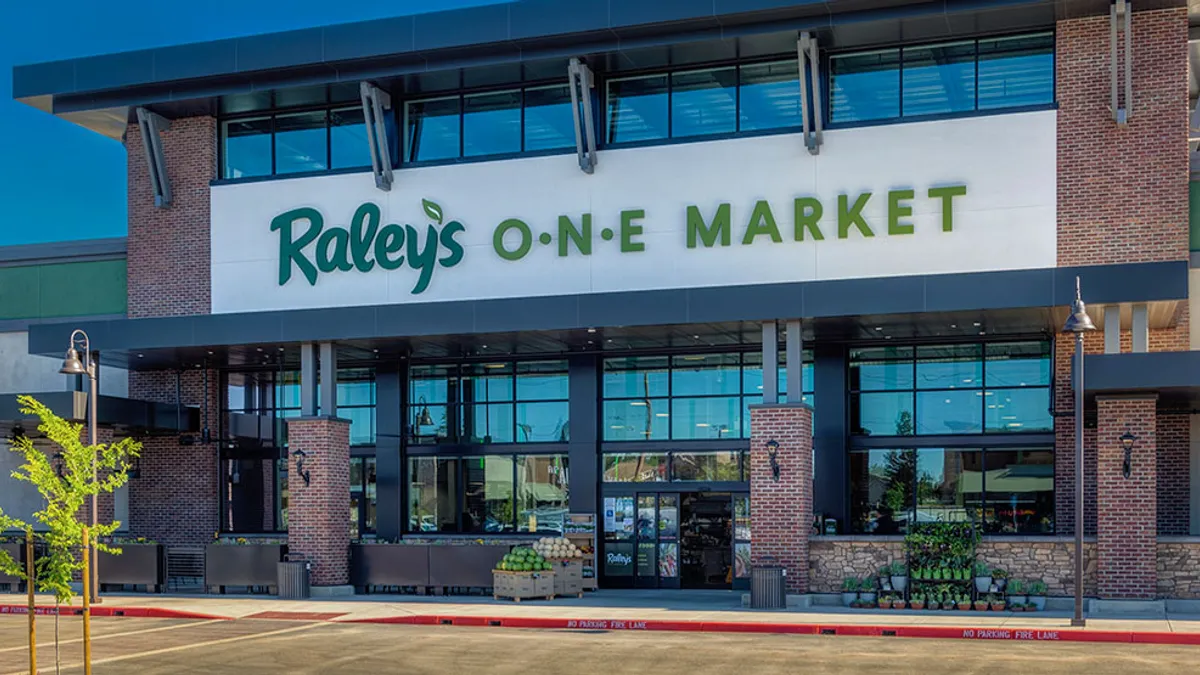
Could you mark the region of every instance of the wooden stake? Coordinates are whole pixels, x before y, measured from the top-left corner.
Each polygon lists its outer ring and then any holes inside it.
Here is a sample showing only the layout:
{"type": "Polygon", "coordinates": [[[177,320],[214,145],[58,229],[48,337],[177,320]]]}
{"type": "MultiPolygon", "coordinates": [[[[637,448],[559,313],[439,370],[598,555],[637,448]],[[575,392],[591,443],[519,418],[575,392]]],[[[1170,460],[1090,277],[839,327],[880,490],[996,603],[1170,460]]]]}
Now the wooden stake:
{"type": "Polygon", "coordinates": [[[90,549],[88,528],[85,524],[83,528],[82,542],[83,562],[83,591],[82,595],[83,611],[82,617],[83,623],[84,675],[91,675],[92,671],[91,656],[90,627],[90,549]]]}
{"type": "Polygon", "coordinates": [[[35,598],[35,586],[33,532],[31,528],[26,529],[26,580],[28,600],[29,661],[30,675],[37,675],[36,642],[36,628],[35,619],[36,615],[35,598]]]}

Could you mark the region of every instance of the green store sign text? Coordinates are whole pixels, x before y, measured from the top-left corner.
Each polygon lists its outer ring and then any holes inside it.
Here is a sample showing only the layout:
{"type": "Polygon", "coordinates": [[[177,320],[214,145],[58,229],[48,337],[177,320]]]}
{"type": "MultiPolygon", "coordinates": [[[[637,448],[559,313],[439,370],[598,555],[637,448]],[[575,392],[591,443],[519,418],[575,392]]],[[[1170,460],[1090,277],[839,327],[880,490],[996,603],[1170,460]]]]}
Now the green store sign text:
{"type": "MultiPolygon", "coordinates": [[[[411,293],[418,294],[426,290],[437,267],[451,268],[464,260],[464,248],[456,237],[467,228],[455,219],[445,223],[441,206],[422,199],[423,210],[433,222],[420,229],[412,225],[382,224],[380,207],[372,202],[362,203],[353,214],[348,227],[327,226],[321,213],[310,206],[293,209],[274,217],[269,228],[279,233],[279,285],[289,283],[295,269],[313,286],[322,273],[400,269],[406,265],[419,274],[411,293]]],[[[753,203],[735,231],[733,207],[726,201],[707,213],[692,204],[679,216],[684,220],[683,241],[687,249],[750,245],[767,240],[781,245],[786,239],[797,242],[856,236],[873,239],[879,231],[893,237],[914,234],[912,201],[918,197],[915,189],[896,189],[886,192],[886,222],[869,223],[863,213],[874,193],[841,194],[836,197],[836,232],[822,230],[819,222],[826,212],[826,205],[816,197],[796,197],[786,210],[791,218],[782,229],[774,207],[764,199],[753,203]]],[[[557,256],[591,255],[595,241],[592,213],[558,216],[556,232],[544,231],[537,235],[527,222],[518,218],[506,218],[493,229],[492,243],[495,254],[507,261],[519,261],[530,253],[535,243],[545,246],[557,244],[557,256]]],[[[620,211],[617,226],[600,228],[599,237],[605,242],[616,239],[621,253],[644,252],[642,221],[648,217],[644,209],[628,209],[620,211]]],[[[966,195],[966,185],[928,187],[923,197],[941,202],[941,228],[944,233],[954,230],[954,198],[966,195]]]]}

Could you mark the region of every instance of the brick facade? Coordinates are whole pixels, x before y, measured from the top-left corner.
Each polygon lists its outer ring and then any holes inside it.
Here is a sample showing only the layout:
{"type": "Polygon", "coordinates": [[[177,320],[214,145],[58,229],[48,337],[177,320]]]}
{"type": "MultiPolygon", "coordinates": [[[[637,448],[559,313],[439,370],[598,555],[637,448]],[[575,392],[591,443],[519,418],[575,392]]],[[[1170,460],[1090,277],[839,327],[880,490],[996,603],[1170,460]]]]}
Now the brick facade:
{"type": "Polygon", "coordinates": [[[349,584],[349,552],[350,536],[348,518],[350,505],[349,470],[349,424],[348,420],[329,418],[293,418],[288,421],[289,449],[289,498],[288,531],[289,553],[301,556],[312,564],[311,583],[315,586],[334,586],[349,584]],[[300,459],[309,478],[307,485],[298,467],[300,459]],[[301,458],[295,454],[301,451],[306,454],[301,458]]]}
{"type": "Polygon", "coordinates": [[[173,120],[162,140],[173,200],[168,208],[155,208],[139,127],[131,124],[126,133],[128,189],[127,285],[128,313],[130,318],[206,314],[211,311],[210,201],[210,182],[214,176],[217,137],[215,120],[209,116],[173,120]]]}
{"type": "MultiPolygon", "coordinates": [[[[211,540],[218,529],[217,448],[215,444],[202,444],[198,435],[194,435],[195,444],[183,445],[178,434],[144,438],[139,478],[129,482],[130,535],[144,536],[168,545],[205,543],[211,540]]],[[[208,371],[207,423],[204,416],[205,388],[203,371],[195,369],[180,374],[180,392],[183,405],[201,407],[201,425],[215,423],[215,411],[219,409],[219,380],[217,371],[208,371]]],[[[176,373],[172,371],[145,371],[129,373],[130,398],[170,403],[176,403],[176,373]]]]}
{"type": "Polygon", "coordinates": [[[1191,415],[1166,412],[1160,409],[1157,415],[1157,526],[1159,535],[1186,535],[1190,534],[1191,514],[1190,474],[1191,470],[1190,445],[1191,415]]]}
{"type": "Polygon", "coordinates": [[[812,481],[813,477],[812,408],[802,404],[751,406],[750,483],[751,495],[752,565],[783,565],[787,572],[786,586],[789,593],[807,593],[809,586],[809,537],[812,531],[812,481]],[[774,478],[767,443],[772,440],[779,443],[775,461],[779,468],[779,479],[774,478]]]}
{"type": "Polygon", "coordinates": [[[1103,598],[1139,599],[1155,597],[1157,560],[1157,513],[1156,396],[1097,396],[1098,415],[1097,474],[1098,544],[1099,562],[1097,576],[1097,594],[1103,598]],[[1122,470],[1125,454],[1119,437],[1128,432],[1137,437],[1132,450],[1130,476],[1126,479],[1122,470]]]}

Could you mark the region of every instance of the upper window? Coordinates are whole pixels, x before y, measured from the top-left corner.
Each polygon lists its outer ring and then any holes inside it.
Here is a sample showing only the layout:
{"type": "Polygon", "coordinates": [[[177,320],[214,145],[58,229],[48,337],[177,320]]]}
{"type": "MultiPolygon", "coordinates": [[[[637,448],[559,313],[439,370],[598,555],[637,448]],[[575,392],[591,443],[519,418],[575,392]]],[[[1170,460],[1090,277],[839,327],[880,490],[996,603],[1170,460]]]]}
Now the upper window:
{"type": "MultiPolygon", "coordinates": [[[[642,440],[745,438],[749,436],[749,405],[762,402],[763,378],[761,352],[727,353],[605,358],[603,380],[603,439],[609,441],[642,440]]],[[[812,403],[811,354],[806,353],[802,372],[804,401],[812,403]]],[[[780,393],[786,393],[785,363],[776,374],[780,393]]]]}
{"type": "Polygon", "coordinates": [[[370,167],[369,148],[361,106],[343,107],[224,120],[221,125],[221,178],[232,179],[263,176],[327,171],[331,169],[370,167]]]}
{"type": "Polygon", "coordinates": [[[614,144],[693,137],[800,126],[798,67],[796,59],[776,62],[679,71],[608,79],[605,141],[614,144]]]}
{"type": "Polygon", "coordinates": [[[1050,401],[1050,346],[1048,342],[870,347],[852,350],[850,360],[851,432],[862,435],[902,436],[932,434],[966,434],[1035,431],[1045,432],[1053,429],[1050,401]]]}
{"type": "Polygon", "coordinates": [[[1050,32],[1030,35],[953,42],[831,55],[829,63],[829,118],[832,123],[849,123],[917,116],[960,113],[1053,103],[1054,96],[1054,36],[1050,32]]]}
{"type": "MultiPolygon", "coordinates": [[[[243,373],[231,372],[225,374],[226,386],[224,412],[249,413],[275,418],[276,446],[283,447],[287,444],[287,419],[301,416],[300,371],[260,371],[243,373]]],[[[346,368],[338,370],[336,395],[339,417],[350,420],[350,443],[354,446],[375,445],[376,415],[376,388],[373,368],[346,368]]],[[[226,433],[229,434],[228,423],[229,417],[225,416],[226,433]]],[[[317,392],[319,401],[321,387],[318,383],[317,392]]]]}
{"type": "Polygon", "coordinates": [[[512,443],[565,442],[569,439],[568,375],[566,360],[549,361],[422,365],[412,367],[408,413],[410,440],[419,444],[458,442],[477,444],[512,443]]]}
{"type": "Polygon", "coordinates": [[[561,84],[408,101],[404,107],[404,162],[433,161],[515,154],[525,152],[571,148],[575,145],[573,116],[568,85],[561,84]]]}

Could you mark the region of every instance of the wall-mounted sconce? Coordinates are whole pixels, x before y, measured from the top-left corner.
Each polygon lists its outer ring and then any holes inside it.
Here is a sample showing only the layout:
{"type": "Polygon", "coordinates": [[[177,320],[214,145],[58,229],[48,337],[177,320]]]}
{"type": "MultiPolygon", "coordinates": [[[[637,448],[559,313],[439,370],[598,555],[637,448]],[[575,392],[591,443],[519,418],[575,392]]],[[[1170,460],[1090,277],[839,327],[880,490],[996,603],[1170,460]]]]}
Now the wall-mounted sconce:
{"type": "Polygon", "coordinates": [[[56,452],[52,457],[51,463],[57,475],[60,479],[65,477],[65,456],[60,452],[56,452]]]}
{"type": "Polygon", "coordinates": [[[1131,477],[1131,455],[1134,444],[1138,437],[1134,436],[1128,429],[1119,439],[1124,451],[1124,458],[1122,468],[1123,477],[1127,479],[1131,477]]]}
{"type": "Polygon", "coordinates": [[[293,457],[297,457],[296,468],[297,475],[299,475],[303,480],[306,487],[310,485],[310,470],[304,469],[304,464],[307,454],[302,450],[299,449],[292,452],[293,457]]]}
{"type": "Polygon", "coordinates": [[[8,439],[10,443],[15,445],[17,443],[26,436],[23,426],[19,424],[15,424],[11,429],[8,439]]]}
{"type": "Polygon", "coordinates": [[[127,475],[129,479],[135,479],[140,478],[140,456],[136,455],[133,458],[128,470],[127,475]]]}
{"type": "Polygon", "coordinates": [[[767,452],[773,480],[777,482],[780,477],[780,467],[777,461],[777,455],[779,447],[779,443],[773,439],[766,442],[767,452]]]}

